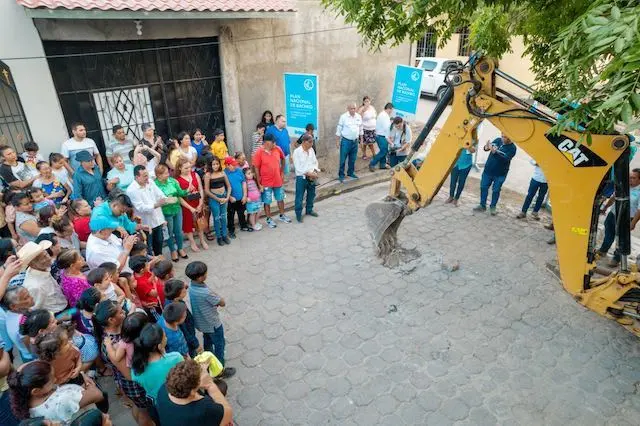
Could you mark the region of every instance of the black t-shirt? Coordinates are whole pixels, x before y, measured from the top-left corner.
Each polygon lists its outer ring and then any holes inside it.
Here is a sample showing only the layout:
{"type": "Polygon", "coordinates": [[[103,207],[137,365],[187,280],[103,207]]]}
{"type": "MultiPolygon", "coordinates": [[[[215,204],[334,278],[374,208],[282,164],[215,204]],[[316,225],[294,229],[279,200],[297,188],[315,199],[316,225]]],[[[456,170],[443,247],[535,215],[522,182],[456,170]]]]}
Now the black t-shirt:
{"type": "Polygon", "coordinates": [[[224,407],[214,401],[209,395],[205,395],[202,399],[183,405],[176,404],[171,401],[168,395],[165,384],[159,390],[156,401],[156,407],[162,426],[204,425],[219,425],[224,417],[224,407]]]}
{"type": "Polygon", "coordinates": [[[30,179],[33,175],[38,173],[29,169],[26,165],[23,159],[18,157],[16,166],[12,166],[5,164],[0,165],[0,177],[8,184],[17,180],[26,181],[30,179]]]}

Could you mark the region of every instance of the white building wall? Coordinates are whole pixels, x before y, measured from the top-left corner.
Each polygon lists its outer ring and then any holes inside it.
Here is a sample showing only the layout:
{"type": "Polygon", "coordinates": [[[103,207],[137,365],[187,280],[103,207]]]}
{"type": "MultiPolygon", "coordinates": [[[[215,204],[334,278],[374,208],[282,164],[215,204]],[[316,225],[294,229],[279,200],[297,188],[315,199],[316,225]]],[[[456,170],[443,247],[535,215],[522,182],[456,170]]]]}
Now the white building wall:
{"type": "Polygon", "coordinates": [[[40,146],[40,151],[45,158],[52,152],[59,152],[62,141],[68,138],[68,133],[53,82],[47,61],[43,58],[44,52],[41,40],[31,18],[27,17],[22,6],[11,0],[2,0],[0,4],[0,58],[10,67],[14,80],[33,138],[40,146]],[[7,59],[7,58],[40,57],[37,59],[7,59]]]}

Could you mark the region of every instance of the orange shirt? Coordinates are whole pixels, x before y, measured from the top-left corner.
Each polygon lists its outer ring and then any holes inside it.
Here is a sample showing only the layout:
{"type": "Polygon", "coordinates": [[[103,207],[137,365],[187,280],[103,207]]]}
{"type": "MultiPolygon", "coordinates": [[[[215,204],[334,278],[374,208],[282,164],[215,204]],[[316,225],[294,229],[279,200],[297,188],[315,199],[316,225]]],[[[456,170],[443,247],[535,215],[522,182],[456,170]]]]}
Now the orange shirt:
{"type": "Polygon", "coordinates": [[[268,152],[262,147],[258,148],[252,160],[252,163],[259,173],[260,183],[263,187],[277,188],[283,186],[282,175],[282,160],[286,160],[283,152],[279,147],[275,146],[268,152]]]}

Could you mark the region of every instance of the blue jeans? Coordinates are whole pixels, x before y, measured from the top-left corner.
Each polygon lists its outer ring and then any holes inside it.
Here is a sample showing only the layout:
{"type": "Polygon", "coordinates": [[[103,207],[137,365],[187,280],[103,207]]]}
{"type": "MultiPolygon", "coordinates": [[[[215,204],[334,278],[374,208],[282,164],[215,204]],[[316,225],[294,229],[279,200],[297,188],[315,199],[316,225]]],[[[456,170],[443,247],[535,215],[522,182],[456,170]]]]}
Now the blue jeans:
{"type": "Polygon", "coordinates": [[[358,140],[349,140],[342,137],[340,145],[340,156],[339,171],[338,175],[340,180],[343,180],[345,176],[344,171],[345,164],[346,164],[348,160],[347,176],[351,176],[355,175],[355,165],[357,156],[358,148],[358,140]]]}
{"type": "Polygon", "coordinates": [[[406,155],[402,155],[390,154],[389,156],[390,162],[390,166],[393,167],[402,162],[406,159],[407,156],[406,155]]]}
{"type": "Polygon", "coordinates": [[[375,167],[377,163],[380,169],[386,168],[386,163],[388,151],[388,143],[387,139],[383,136],[377,135],[376,140],[379,150],[379,152],[374,156],[369,165],[371,167],[375,167]]]}
{"type": "MultiPolygon", "coordinates": [[[[607,215],[604,222],[604,238],[601,246],[599,250],[602,253],[607,253],[615,241],[616,233],[616,217],[613,208],[607,215]]],[[[616,255],[614,252],[614,259],[616,255]]]]}
{"type": "Polygon", "coordinates": [[[224,366],[225,362],[224,359],[225,339],[224,334],[224,330],[221,324],[220,327],[216,328],[213,333],[203,333],[203,347],[204,351],[208,351],[214,353],[214,354],[222,364],[224,366]]]}
{"type": "MultiPolygon", "coordinates": [[[[209,205],[213,218],[214,228],[215,234],[217,238],[223,238],[227,236],[228,229],[227,222],[227,206],[229,202],[222,204],[211,198],[209,200],[209,205]]],[[[226,197],[226,194],[221,194],[220,197],[226,197]]]]}
{"type": "Polygon", "coordinates": [[[315,182],[311,182],[303,176],[296,176],[295,199],[295,213],[297,218],[300,218],[302,214],[304,196],[306,191],[306,213],[309,213],[313,211],[314,202],[315,198],[316,186],[315,182]]]}
{"type": "Polygon", "coordinates": [[[167,222],[168,234],[169,236],[168,241],[168,245],[171,252],[178,250],[182,250],[183,246],[182,218],[182,211],[178,211],[178,213],[174,215],[164,215],[167,222]]]}
{"type": "Polygon", "coordinates": [[[492,190],[492,197],[490,207],[495,208],[499,199],[501,188],[503,184],[506,179],[506,175],[504,176],[493,176],[483,173],[481,179],[480,187],[481,191],[480,205],[485,208],[487,199],[489,187],[493,185],[492,190]]]}
{"type": "Polygon", "coordinates": [[[539,182],[534,179],[531,179],[527,195],[525,199],[524,203],[522,207],[522,212],[527,213],[531,203],[537,191],[538,195],[535,205],[534,204],[533,212],[537,213],[541,208],[546,194],[548,189],[548,184],[539,182]]]}
{"type": "Polygon", "coordinates": [[[471,166],[461,170],[456,167],[452,169],[450,177],[450,197],[455,199],[459,199],[461,194],[463,190],[469,173],[471,169],[471,166]]]}

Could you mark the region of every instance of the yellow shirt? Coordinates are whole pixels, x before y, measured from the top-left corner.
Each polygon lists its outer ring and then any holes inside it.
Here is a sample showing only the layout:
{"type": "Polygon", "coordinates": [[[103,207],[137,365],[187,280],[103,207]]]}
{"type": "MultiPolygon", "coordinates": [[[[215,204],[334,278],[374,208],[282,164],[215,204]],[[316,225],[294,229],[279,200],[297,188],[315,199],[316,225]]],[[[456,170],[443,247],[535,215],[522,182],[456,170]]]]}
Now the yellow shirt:
{"type": "Polygon", "coordinates": [[[228,151],[227,146],[224,141],[220,141],[218,142],[212,142],[211,145],[211,150],[212,154],[220,160],[222,169],[225,169],[224,160],[228,155],[228,151]]]}

